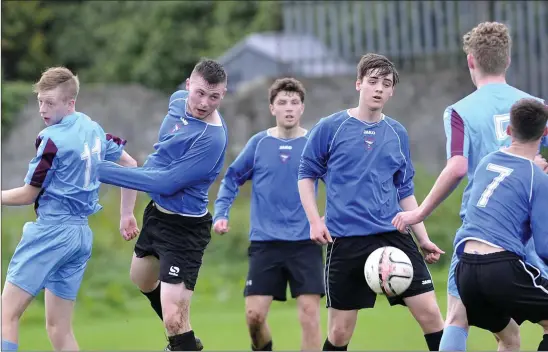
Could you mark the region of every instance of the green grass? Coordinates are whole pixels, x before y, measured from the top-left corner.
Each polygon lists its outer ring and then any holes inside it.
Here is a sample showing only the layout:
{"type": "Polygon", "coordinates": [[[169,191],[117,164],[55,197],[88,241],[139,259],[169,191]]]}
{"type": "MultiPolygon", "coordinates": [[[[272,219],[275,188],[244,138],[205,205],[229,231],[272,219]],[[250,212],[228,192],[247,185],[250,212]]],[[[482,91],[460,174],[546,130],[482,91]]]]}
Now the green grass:
{"type": "MultiPolygon", "coordinates": [[[[134,298],[128,305],[129,311],[124,313],[108,311],[90,316],[83,310],[76,309],[74,325],[76,335],[82,350],[161,350],[166,343],[161,323],[152,310],[143,296],[134,298]]],[[[216,292],[208,288],[198,286],[193,301],[191,313],[192,326],[196,333],[202,340],[207,350],[236,350],[249,349],[249,340],[245,324],[244,303],[241,291],[245,274],[245,267],[240,267],[233,284],[217,288],[216,292]],[[201,291],[209,291],[203,295],[201,291]]],[[[384,297],[378,297],[376,309],[361,311],[356,329],[349,350],[426,350],[426,345],[420,329],[405,307],[389,307],[384,297]]],[[[268,317],[276,350],[298,350],[300,346],[300,328],[298,323],[295,302],[291,300],[284,303],[274,302],[268,317]]],[[[51,346],[47,338],[43,316],[43,306],[41,302],[34,302],[24,317],[21,325],[20,350],[50,350],[51,346]]],[[[496,350],[496,344],[490,333],[472,328],[468,342],[468,350],[496,350]]],[[[535,350],[543,333],[540,327],[527,323],[522,328],[522,350],[535,350]]],[[[446,270],[434,271],[439,303],[445,314],[446,270]]],[[[325,337],[327,322],[327,310],[322,307],[322,329],[325,337]]],[[[203,273],[201,279],[223,274],[211,268],[203,273]]]]}

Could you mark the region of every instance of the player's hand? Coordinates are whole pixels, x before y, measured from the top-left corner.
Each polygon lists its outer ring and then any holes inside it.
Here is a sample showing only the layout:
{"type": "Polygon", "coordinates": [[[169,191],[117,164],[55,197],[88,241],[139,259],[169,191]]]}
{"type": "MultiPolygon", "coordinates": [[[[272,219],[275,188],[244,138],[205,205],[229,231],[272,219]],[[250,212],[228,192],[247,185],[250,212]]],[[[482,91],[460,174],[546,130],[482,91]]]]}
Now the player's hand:
{"type": "Polygon", "coordinates": [[[320,222],[316,223],[310,225],[310,238],[316,243],[322,245],[333,242],[332,241],[332,239],[323,219],[320,222]]]}
{"type": "Polygon", "coordinates": [[[125,240],[129,241],[133,239],[138,235],[140,231],[137,225],[136,217],[132,214],[128,215],[124,215],[121,217],[120,224],[120,233],[125,240]]]}
{"type": "Polygon", "coordinates": [[[392,223],[400,233],[407,233],[407,227],[410,225],[414,225],[419,223],[423,221],[424,219],[421,214],[419,208],[412,211],[401,212],[396,215],[392,221],[392,223]]]}
{"type": "Polygon", "coordinates": [[[230,229],[228,225],[228,220],[226,219],[218,219],[214,224],[213,228],[216,233],[222,235],[229,232],[230,229]]]}
{"type": "Polygon", "coordinates": [[[445,254],[445,252],[441,250],[438,246],[429,240],[419,244],[423,252],[423,255],[427,263],[432,264],[438,262],[440,258],[441,254],[445,254]]]}
{"type": "Polygon", "coordinates": [[[548,163],[546,159],[539,154],[535,156],[534,161],[535,164],[540,167],[543,172],[548,173],[548,163]]]}

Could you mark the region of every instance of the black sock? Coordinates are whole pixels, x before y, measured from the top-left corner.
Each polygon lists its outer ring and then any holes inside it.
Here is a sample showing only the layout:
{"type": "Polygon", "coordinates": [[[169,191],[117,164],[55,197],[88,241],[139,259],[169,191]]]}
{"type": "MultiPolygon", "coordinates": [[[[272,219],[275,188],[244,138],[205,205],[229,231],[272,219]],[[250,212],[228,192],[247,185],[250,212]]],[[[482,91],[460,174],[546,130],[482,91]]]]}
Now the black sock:
{"type": "Polygon", "coordinates": [[[193,330],[192,330],[185,333],[168,337],[171,351],[199,351],[193,330]]]}
{"type": "Polygon", "coordinates": [[[437,332],[426,334],[424,335],[429,351],[439,351],[440,342],[443,335],[443,330],[437,332]]]}
{"type": "Polygon", "coordinates": [[[272,340],[265,345],[261,348],[258,348],[252,345],[252,351],[272,351],[273,347],[273,345],[272,340]]]}
{"type": "Polygon", "coordinates": [[[152,307],[162,321],[163,321],[163,317],[162,310],[160,294],[161,290],[161,283],[158,284],[158,285],[153,291],[149,292],[145,292],[141,291],[149,300],[152,307]]]}
{"type": "Polygon", "coordinates": [[[548,334],[544,334],[543,338],[540,343],[538,349],[538,351],[548,351],[548,334]]]}
{"type": "Polygon", "coordinates": [[[347,351],[348,344],[344,346],[334,346],[326,337],[326,339],[323,346],[323,351],[347,351]]]}

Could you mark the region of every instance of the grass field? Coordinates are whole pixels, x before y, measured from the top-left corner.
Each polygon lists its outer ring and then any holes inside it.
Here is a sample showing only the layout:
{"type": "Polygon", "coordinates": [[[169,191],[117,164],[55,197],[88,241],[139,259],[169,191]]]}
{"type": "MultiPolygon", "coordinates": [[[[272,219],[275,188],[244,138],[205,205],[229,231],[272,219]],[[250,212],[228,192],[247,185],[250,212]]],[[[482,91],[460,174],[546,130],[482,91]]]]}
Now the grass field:
{"type": "MultiPolygon", "coordinates": [[[[87,312],[76,310],[75,323],[75,332],[82,350],[162,350],[166,343],[161,323],[150,308],[144,297],[139,297],[129,304],[130,309],[126,312],[106,311],[92,315],[87,312]]],[[[203,340],[206,350],[249,350],[249,340],[246,329],[244,315],[244,303],[239,284],[219,288],[217,297],[200,295],[200,288],[198,287],[193,303],[191,315],[193,328],[198,336],[203,340]]],[[[383,297],[379,297],[376,309],[361,312],[356,330],[348,350],[426,350],[426,345],[420,329],[404,307],[396,307],[390,308],[383,297]]],[[[274,302],[268,319],[273,334],[274,350],[298,350],[300,346],[300,333],[294,300],[283,303],[274,302]]],[[[50,350],[51,347],[46,335],[42,304],[35,301],[24,317],[21,325],[20,350],[50,350]]],[[[489,333],[476,329],[472,329],[468,343],[468,350],[496,350],[496,344],[489,333]]],[[[542,333],[541,327],[527,323],[522,327],[522,350],[536,350],[542,333]]],[[[434,272],[440,305],[445,315],[445,271],[434,272]]],[[[324,336],[326,329],[326,309],[322,308],[322,324],[324,336]]],[[[219,271],[211,269],[203,272],[204,276],[219,275],[219,271]]],[[[241,280],[245,274],[245,268],[243,268],[241,280]]],[[[88,276],[99,274],[88,272],[88,276]]]]}

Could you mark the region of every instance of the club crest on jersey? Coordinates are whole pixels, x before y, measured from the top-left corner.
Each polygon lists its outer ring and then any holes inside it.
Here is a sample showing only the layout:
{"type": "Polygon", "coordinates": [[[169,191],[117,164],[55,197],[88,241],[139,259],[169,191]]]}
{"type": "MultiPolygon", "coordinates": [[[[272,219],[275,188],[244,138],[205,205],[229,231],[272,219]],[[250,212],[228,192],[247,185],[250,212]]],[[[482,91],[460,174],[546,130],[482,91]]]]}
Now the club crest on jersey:
{"type": "Polygon", "coordinates": [[[174,124],[176,125],[172,128],[171,133],[173,133],[177,132],[180,128],[179,124],[174,124]]]}
{"type": "Polygon", "coordinates": [[[375,137],[375,131],[366,129],[363,133],[364,137],[364,140],[366,147],[367,150],[371,150],[374,144],[375,140],[374,135],[375,137]]]}
{"type": "Polygon", "coordinates": [[[280,159],[283,164],[287,163],[290,158],[290,154],[286,153],[283,153],[283,152],[279,154],[280,159]]]}

